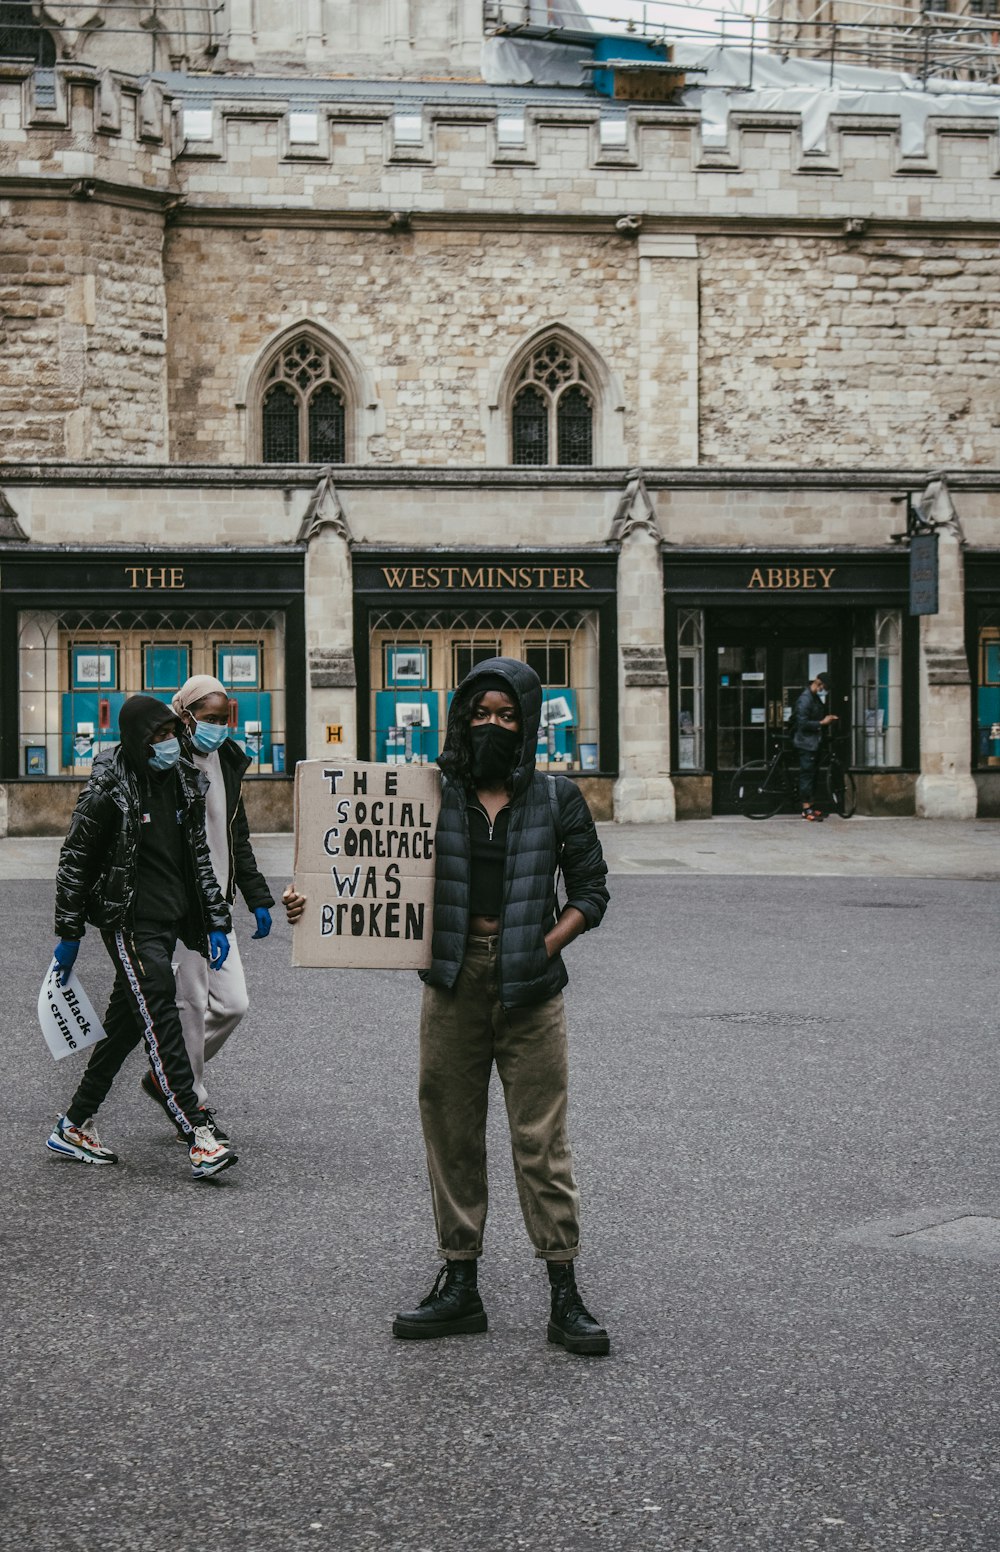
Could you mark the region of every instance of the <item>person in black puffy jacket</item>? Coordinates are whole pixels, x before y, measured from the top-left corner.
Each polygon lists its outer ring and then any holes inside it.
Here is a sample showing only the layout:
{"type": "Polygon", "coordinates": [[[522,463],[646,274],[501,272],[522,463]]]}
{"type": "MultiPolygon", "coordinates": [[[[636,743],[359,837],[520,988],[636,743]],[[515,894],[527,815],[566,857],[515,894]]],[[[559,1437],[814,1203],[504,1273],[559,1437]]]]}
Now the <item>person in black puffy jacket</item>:
{"type": "Polygon", "coordinates": [[[431,1338],[486,1330],[487,1319],[476,1281],[487,1210],[486,1129],[488,1090],[494,1061],[503,1082],[520,1204],[537,1256],[547,1262],[551,1291],[548,1338],[575,1353],[605,1354],[611,1345],[606,1331],[586,1310],[576,1286],[573,1264],[579,1248],[579,1201],[566,1129],[567,1045],[562,990],[568,979],[561,952],[577,936],[600,923],[607,907],[606,867],[592,817],[580,790],[569,778],[536,772],[534,758],[542,704],[542,688],[536,673],[521,661],[497,657],[475,667],[454,694],[440,766],[444,774],[442,806],[437,828],[432,963],[425,973],[420,1035],[420,1106],[440,1252],[445,1263],[431,1292],[416,1309],[396,1315],[392,1331],[399,1338],[431,1338]],[[560,910],[554,877],[561,870],[566,900],[560,910]]]}
{"type": "Polygon", "coordinates": [[[214,1134],[211,1113],[199,1105],[178,1014],[172,959],[178,938],[221,968],[229,949],[230,912],[212,869],[205,829],[205,779],[181,753],[182,725],[171,708],[152,697],[137,695],[124,702],[119,719],[120,745],[101,753],[78,800],[60,856],[56,880],[55,957],[61,984],[69,982],[87,924],[98,927],[117,974],[104,1023],[106,1038],[95,1046],[76,1093],[47,1140],[48,1149],[61,1158],[99,1166],[117,1163],[117,1155],[101,1143],[93,1120],[127,1054],[142,1040],[165,1104],[188,1149],[193,1177],[205,1178],[236,1163],[236,1154],[214,1134]]]}

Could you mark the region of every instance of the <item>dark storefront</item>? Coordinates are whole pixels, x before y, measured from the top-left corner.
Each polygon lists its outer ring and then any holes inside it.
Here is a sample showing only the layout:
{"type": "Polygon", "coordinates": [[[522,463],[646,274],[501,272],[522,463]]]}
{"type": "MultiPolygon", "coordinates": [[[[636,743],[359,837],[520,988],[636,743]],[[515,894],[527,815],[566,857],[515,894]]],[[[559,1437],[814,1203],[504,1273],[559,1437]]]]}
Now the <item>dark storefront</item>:
{"type": "Polygon", "coordinates": [[[538,766],[593,781],[596,789],[618,774],[616,601],[617,557],[612,549],[537,552],[436,550],[432,553],[359,548],[354,551],[355,655],[358,672],[359,757],[382,761],[431,763],[439,754],[453,690],[474,664],[497,655],[520,657],[536,669],[544,687],[543,721],[537,751],[538,766]]]}
{"type": "Polygon", "coordinates": [[[304,550],[296,545],[256,550],[172,550],[19,546],[4,553],[0,597],[0,651],[3,667],[0,689],[0,778],[30,789],[85,780],[97,752],[117,741],[117,717],[125,697],[142,691],[167,701],[189,674],[208,673],[220,678],[230,692],[232,732],[252,756],[251,777],[284,778],[305,753],[304,550]]]}
{"type": "Polygon", "coordinates": [[[832,686],[830,709],[840,717],[841,754],[859,777],[864,800],[878,812],[900,812],[912,799],[912,775],[918,767],[918,623],[908,615],[908,559],[905,551],[839,552],[670,551],[664,553],[667,646],[672,690],[672,762],[680,812],[730,812],[732,776],[743,762],[766,759],[805,684],[819,672],[828,672],[832,686]]]}

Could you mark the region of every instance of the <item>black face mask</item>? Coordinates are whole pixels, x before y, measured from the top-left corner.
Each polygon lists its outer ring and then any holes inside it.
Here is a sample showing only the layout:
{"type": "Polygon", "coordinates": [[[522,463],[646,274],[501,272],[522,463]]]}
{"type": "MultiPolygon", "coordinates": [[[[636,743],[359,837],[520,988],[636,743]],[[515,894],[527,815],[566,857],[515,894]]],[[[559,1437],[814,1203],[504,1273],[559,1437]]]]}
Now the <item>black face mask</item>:
{"type": "Polygon", "coordinates": [[[470,736],[472,752],[472,771],[475,778],[480,781],[503,780],[510,773],[519,749],[521,736],[519,731],[488,723],[470,728],[470,736]]]}

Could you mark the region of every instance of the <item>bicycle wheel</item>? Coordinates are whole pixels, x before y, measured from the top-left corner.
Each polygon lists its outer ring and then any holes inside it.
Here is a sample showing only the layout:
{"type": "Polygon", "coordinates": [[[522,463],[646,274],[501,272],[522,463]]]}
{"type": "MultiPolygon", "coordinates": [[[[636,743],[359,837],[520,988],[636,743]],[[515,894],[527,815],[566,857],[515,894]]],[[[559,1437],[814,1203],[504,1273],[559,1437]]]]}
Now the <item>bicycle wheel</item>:
{"type": "Polygon", "coordinates": [[[842,768],[837,760],[832,760],[824,774],[828,802],[831,810],[846,819],[854,814],[856,807],[856,785],[852,774],[842,768]]]}
{"type": "Polygon", "coordinates": [[[735,802],[745,818],[757,820],[766,819],[777,813],[787,795],[778,772],[761,760],[747,763],[737,771],[733,783],[733,793],[735,802]]]}

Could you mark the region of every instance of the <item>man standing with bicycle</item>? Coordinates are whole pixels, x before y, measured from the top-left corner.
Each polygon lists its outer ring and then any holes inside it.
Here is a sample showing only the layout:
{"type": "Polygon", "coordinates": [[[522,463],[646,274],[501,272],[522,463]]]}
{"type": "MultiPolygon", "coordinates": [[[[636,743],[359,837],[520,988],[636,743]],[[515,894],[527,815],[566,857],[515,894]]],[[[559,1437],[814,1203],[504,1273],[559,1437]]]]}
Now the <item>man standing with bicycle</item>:
{"type": "Polygon", "coordinates": [[[827,713],[824,698],[828,691],[828,679],[826,673],[818,673],[796,700],[792,720],[792,742],[798,753],[799,769],[799,794],[803,819],[814,822],[821,821],[826,817],[814,803],[816,774],[823,729],[839,720],[835,714],[827,713]]]}

